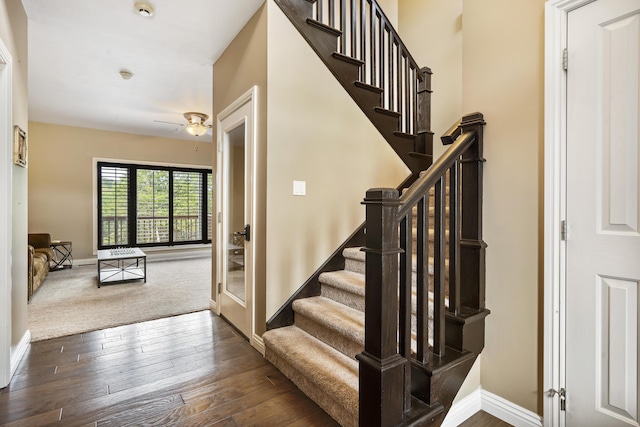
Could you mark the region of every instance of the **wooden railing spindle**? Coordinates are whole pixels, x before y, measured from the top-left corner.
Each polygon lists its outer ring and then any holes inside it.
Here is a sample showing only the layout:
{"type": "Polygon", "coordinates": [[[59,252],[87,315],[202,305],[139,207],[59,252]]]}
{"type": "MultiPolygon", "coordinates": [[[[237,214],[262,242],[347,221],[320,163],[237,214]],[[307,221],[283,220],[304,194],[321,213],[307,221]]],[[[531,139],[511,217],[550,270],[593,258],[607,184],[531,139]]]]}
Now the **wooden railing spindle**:
{"type": "Polygon", "coordinates": [[[357,21],[357,17],[356,0],[351,0],[351,7],[350,11],[351,23],[350,29],[351,41],[350,39],[351,45],[351,50],[350,55],[354,58],[358,58],[357,51],[357,37],[356,39],[357,30],[356,25],[357,21]]]}
{"type": "Polygon", "coordinates": [[[397,95],[395,111],[401,111],[402,101],[402,92],[403,94],[402,85],[402,69],[403,65],[402,60],[402,49],[399,48],[397,51],[397,61],[396,59],[397,68],[396,89],[397,95]]]}
{"type": "Polygon", "coordinates": [[[456,161],[450,170],[449,195],[450,199],[449,212],[449,276],[449,311],[457,315],[460,313],[460,265],[459,261],[460,247],[460,218],[461,214],[460,209],[460,161],[456,161]]]}
{"type": "Polygon", "coordinates": [[[416,205],[416,239],[417,243],[416,260],[416,323],[417,328],[416,335],[416,359],[424,364],[429,361],[429,332],[428,328],[429,320],[429,298],[428,273],[429,267],[428,262],[429,258],[428,215],[428,203],[427,199],[423,197],[416,205]]]}
{"type": "Polygon", "coordinates": [[[410,109],[409,105],[411,96],[410,91],[411,86],[410,81],[410,64],[407,57],[407,64],[405,68],[405,74],[404,78],[405,82],[405,104],[403,112],[403,117],[405,121],[405,132],[409,133],[409,130],[406,126],[410,109]]]}
{"type": "Polygon", "coordinates": [[[378,31],[377,38],[378,36],[378,74],[379,72],[378,81],[381,83],[378,85],[381,89],[385,89],[384,67],[384,57],[385,59],[384,50],[384,38],[385,26],[383,21],[380,16],[380,14],[376,12],[376,20],[378,31]]]}
{"type": "Polygon", "coordinates": [[[440,356],[444,355],[445,349],[445,324],[444,320],[445,312],[445,306],[444,302],[446,281],[445,283],[445,228],[446,214],[445,207],[446,185],[444,177],[441,177],[435,187],[434,214],[434,289],[433,291],[434,295],[433,329],[434,333],[433,342],[433,352],[440,356]]]}
{"type": "MultiPolygon", "coordinates": [[[[401,356],[408,360],[411,358],[411,347],[412,335],[411,326],[412,294],[412,274],[413,216],[410,211],[400,222],[400,247],[402,251],[400,254],[400,274],[399,333],[399,351],[401,356]]],[[[410,407],[411,388],[410,369],[406,369],[405,374],[405,408],[410,407]]]]}
{"type": "Polygon", "coordinates": [[[370,63],[371,81],[370,85],[377,86],[377,78],[376,43],[376,16],[377,12],[376,10],[375,3],[370,3],[370,51],[371,53],[369,57],[370,63]]]}
{"type": "MultiPolygon", "coordinates": [[[[361,16],[360,31],[360,60],[365,61],[366,55],[366,28],[367,14],[366,10],[367,0],[360,0],[360,12],[361,16]]],[[[366,65],[361,68],[361,80],[366,83],[367,82],[366,73],[366,65]]]]}

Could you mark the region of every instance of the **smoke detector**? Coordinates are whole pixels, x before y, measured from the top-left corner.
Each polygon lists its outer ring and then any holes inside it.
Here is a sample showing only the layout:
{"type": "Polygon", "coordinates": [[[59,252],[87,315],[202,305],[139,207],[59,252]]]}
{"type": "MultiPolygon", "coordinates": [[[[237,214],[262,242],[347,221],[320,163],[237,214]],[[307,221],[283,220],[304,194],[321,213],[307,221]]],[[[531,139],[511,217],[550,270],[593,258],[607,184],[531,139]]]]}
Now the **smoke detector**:
{"type": "Polygon", "coordinates": [[[154,15],[155,11],[155,10],[151,4],[147,2],[136,2],[134,5],[136,12],[140,15],[144,17],[150,17],[154,15]]]}

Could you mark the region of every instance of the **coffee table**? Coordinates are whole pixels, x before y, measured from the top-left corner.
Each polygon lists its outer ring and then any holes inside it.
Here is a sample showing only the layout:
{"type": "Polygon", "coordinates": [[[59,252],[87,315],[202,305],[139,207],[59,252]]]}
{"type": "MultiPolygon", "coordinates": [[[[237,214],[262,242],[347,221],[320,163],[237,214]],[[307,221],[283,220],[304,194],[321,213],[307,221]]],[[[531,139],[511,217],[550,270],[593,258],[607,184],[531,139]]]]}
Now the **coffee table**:
{"type": "Polygon", "coordinates": [[[146,284],[146,254],[138,248],[119,248],[115,249],[106,249],[97,251],[98,257],[97,266],[98,264],[98,288],[104,283],[114,283],[126,281],[143,279],[146,284]]]}

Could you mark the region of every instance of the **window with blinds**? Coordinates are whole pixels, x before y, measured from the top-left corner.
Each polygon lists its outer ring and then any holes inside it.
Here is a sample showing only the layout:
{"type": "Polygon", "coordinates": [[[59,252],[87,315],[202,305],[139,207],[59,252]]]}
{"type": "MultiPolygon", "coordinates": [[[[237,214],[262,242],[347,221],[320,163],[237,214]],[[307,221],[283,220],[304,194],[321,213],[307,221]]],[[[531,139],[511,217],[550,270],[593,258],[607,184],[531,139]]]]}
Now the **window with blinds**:
{"type": "Polygon", "coordinates": [[[170,242],[169,235],[169,171],[163,170],[137,169],[136,198],[137,198],[136,221],[137,231],[136,233],[138,245],[153,243],[166,243],[170,242]]]}
{"type": "Polygon", "coordinates": [[[99,208],[98,212],[99,236],[99,246],[124,246],[129,244],[129,191],[130,181],[129,169],[115,166],[105,166],[99,168],[98,179],[99,190],[98,195],[99,208]]]}
{"type": "Polygon", "coordinates": [[[98,234],[99,249],[120,246],[167,246],[191,243],[211,243],[213,182],[211,170],[98,162],[98,234]]]}
{"type": "Polygon", "coordinates": [[[174,241],[183,241],[202,240],[203,185],[202,175],[194,172],[176,171],[173,174],[173,237],[174,241]]]}

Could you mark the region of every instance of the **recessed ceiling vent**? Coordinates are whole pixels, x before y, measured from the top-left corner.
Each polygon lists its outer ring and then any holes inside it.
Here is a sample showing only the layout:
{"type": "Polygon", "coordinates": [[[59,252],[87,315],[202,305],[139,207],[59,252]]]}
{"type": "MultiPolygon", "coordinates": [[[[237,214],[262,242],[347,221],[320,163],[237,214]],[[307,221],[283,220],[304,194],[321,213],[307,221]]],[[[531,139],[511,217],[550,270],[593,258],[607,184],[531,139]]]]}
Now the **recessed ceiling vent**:
{"type": "Polygon", "coordinates": [[[147,2],[136,2],[134,6],[138,14],[144,17],[150,17],[154,15],[155,11],[155,10],[151,4],[147,2]]]}

